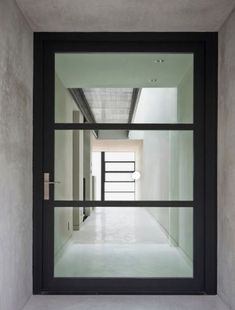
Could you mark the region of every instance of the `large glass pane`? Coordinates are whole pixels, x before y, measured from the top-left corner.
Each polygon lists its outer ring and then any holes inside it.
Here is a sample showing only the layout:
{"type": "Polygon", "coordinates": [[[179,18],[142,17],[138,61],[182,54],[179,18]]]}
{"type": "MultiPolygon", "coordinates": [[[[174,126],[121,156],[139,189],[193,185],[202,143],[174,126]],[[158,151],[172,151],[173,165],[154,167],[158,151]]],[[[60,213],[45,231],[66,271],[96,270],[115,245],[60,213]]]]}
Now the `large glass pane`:
{"type": "MultiPolygon", "coordinates": [[[[112,182],[116,183],[127,182],[134,182],[135,186],[135,194],[131,196],[135,200],[193,200],[193,131],[156,131],[151,130],[141,131],[129,131],[124,134],[122,130],[115,131],[115,139],[112,135],[113,131],[102,130],[101,138],[99,129],[96,135],[90,130],[55,130],[55,180],[62,182],[55,185],[55,199],[60,200],[101,200],[102,182],[112,182]],[[106,151],[115,154],[116,158],[122,153],[132,152],[134,155],[134,163],[102,163],[102,151],[106,155],[106,151]],[[123,170],[135,167],[135,171],[131,172],[126,172],[123,170]],[[105,168],[114,169],[115,172],[105,171],[105,168]],[[102,176],[102,164],[104,168],[102,176]]],[[[117,195],[109,195],[105,197],[117,197],[117,195]]]]}
{"type": "Polygon", "coordinates": [[[133,152],[124,151],[120,152],[116,151],[110,152],[106,151],[108,152],[105,152],[105,161],[134,161],[135,159],[135,153],[133,152]]]}
{"type": "Polygon", "coordinates": [[[92,123],[193,123],[193,67],[194,65],[193,54],[166,53],[162,54],[158,53],[57,53],[55,56],[55,122],[66,123],[83,123],[84,121],[92,123]]]}
{"type": "Polygon", "coordinates": [[[107,207],[85,208],[59,207],[54,209],[54,277],[132,277],[136,278],[140,277],[173,278],[193,278],[193,208],[168,208],[146,207],[107,207]]]}
{"type": "Polygon", "coordinates": [[[133,182],[115,182],[105,182],[105,191],[108,192],[108,191],[115,192],[115,191],[122,192],[129,191],[127,192],[133,191],[134,193],[135,189],[135,183],[133,182]]]}
{"type": "Polygon", "coordinates": [[[114,162],[116,163],[106,163],[105,166],[105,170],[108,171],[134,171],[134,163],[120,163],[114,162]]]}
{"type": "Polygon", "coordinates": [[[123,182],[128,181],[133,182],[132,175],[132,173],[106,173],[105,176],[105,181],[110,181],[114,182],[117,181],[121,182],[121,181],[123,182]]]}
{"type": "Polygon", "coordinates": [[[92,163],[91,161],[92,169],[92,184],[93,200],[101,200],[101,152],[92,152],[92,163]]]}
{"type": "Polygon", "coordinates": [[[56,73],[55,75],[55,121],[58,123],[83,123],[84,119],[83,115],[77,105],[68,89],[64,86],[63,82],[56,73]]]}
{"type": "Polygon", "coordinates": [[[119,193],[115,192],[111,193],[109,192],[105,192],[105,200],[109,200],[110,201],[115,200],[119,200],[128,201],[135,200],[135,193],[123,192],[119,193]]]}

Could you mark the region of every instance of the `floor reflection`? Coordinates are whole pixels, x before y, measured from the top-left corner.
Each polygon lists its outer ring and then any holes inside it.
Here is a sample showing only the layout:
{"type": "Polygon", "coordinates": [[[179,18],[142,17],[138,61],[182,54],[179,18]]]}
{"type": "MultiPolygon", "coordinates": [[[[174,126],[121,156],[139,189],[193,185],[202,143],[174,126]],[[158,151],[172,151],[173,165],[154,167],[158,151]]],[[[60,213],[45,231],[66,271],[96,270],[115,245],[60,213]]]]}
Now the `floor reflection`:
{"type": "Polygon", "coordinates": [[[73,233],[71,241],[60,258],[55,266],[55,277],[192,277],[192,266],[180,249],[180,248],[170,245],[168,238],[159,224],[145,208],[123,208],[111,207],[109,208],[96,208],[88,219],[83,224],[80,230],[73,233]]]}

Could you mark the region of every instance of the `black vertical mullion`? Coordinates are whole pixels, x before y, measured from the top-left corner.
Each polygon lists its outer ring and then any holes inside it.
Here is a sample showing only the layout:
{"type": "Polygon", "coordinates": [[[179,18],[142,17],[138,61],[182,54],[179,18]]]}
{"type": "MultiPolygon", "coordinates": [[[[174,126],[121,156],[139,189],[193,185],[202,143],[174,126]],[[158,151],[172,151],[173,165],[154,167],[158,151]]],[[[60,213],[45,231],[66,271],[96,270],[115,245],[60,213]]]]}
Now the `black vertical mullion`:
{"type": "MultiPolygon", "coordinates": [[[[55,79],[54,72],[55,72],[54,57],[54,53],[51,48],[47,47],[44,54],[44,94],[43,98],[44,102],[44,156],[43,160],[44,172],[48,172],[50,175],[50,180],[53,181],[54,179],[54,160],[55,156],[54,143],[55,136],[54,123],[54,114],[55,82],[54,84],[55,79]]],[[[43,216],[43,282],[43,286],[46,287],[54,275],[54,205],[54,186],[50,185],[50,197],[48,201],[44,201],[43,216]]]]}
{"type": "Polygon", "coordinates": [[[105,199],[105,152],[101,152],[101,200],[104,201],[105,199]]]}
{"type": "Polygon", "coordinates": [[[205,256],[204,247],[204,177],[204,154],[205,150],[204,145],[204,104],[205,100],[204,93],[204,46],[197,48],[194,54],[194,83],[193,92],[194,106],[193,113],[194,119],[193,142],[193,165],[194,169],[193,198],[194,203],[193,210],[193,255],[194,277],[197,282],[202,286],[204,285],[204,254],[205,256]]]}
{"type": "Polygon", "coordinates": [[[205,243],[205,291],[209,294],[216,294],[217,290],[217,220],[216,222],[217,216],[217,117],[218,109],[217,111],[218,103],[217,92],[213,91],[218,89],[217,81],[218,71],[218,34],[214,33],[210,40],[210,44],[207,44],[205,53],[206,61],[206,74],[205,72],[206,80],[205,82],[206,86],[206,90],[205,99],[206,97],[205,114],[206,121],[205,124],[205,139],[207,143],[205,143],[205,193],[206,191],[205,200],[205,231],[204,235],[205,243]]]}

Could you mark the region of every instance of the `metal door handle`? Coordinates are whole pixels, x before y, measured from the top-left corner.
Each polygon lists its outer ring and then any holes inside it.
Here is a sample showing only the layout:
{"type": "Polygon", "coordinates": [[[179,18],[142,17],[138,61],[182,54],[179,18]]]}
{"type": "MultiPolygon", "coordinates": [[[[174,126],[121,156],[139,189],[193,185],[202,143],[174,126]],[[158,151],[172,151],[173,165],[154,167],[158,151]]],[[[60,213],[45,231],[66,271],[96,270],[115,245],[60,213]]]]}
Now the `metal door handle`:
{"type": "Polygon", "coordinates": [[[50,181],[50,174],[48,173],[44,173],[44,200],[49,200],[50,198],[50,186],[48,185],[52,185],[59,184],[62,182],[58,181],[50,181]]]}

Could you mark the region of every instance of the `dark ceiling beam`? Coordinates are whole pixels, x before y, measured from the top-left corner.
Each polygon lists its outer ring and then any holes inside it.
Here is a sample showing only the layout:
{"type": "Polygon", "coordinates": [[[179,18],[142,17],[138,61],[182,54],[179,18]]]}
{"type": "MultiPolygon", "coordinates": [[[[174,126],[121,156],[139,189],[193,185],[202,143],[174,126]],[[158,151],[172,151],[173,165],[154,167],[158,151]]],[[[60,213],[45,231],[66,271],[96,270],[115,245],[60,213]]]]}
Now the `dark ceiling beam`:
{"type": "Polygon", "coordinates": [[[139,88],[133,88],[133,90],[131,102],[129,114],[128,121],[128,123],[132,123],[133,120],[135,115],[139,99],[141,91],[141,89],[139,88]]]}
{"type": "MultiPolygon", "coordinates": [[[[96,121],[85,95],[82,89],[80,88],[70,88],[68,89],[76,104],[83,115],[87,123],[96,123],[96,121]]],[[[98,137],[98,131],[94,131],[96,138],[98,137]]]]}
{"type": "Polygon", "coordinates": [[[88,102],[82,89],[76,88],[69,88],[69,91],[76,103],[78,107],[84,116],[87,122],[92,123],[96,123],[95,118],[91,110],[88,102]]]}

